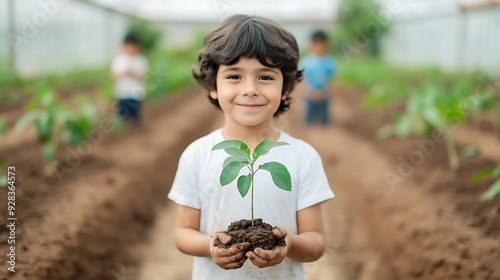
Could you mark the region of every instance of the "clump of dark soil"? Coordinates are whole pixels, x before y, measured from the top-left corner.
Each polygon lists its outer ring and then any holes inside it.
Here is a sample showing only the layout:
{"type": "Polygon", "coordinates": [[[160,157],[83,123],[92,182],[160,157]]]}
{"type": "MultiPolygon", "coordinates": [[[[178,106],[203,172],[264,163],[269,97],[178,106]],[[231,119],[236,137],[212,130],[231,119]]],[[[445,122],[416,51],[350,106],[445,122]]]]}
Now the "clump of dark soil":
{"type": "Polygon", "coordinates": [[[254,226],[252,226],[252,221],[244,219],[233,222],[229,225],[227,231],[223,231],[232,238],[229,244],[223,244],[219,238],[216,238],[213,245],[220,248],[228,248],[235,244],[247,242],[251,244],[247,250],[248,251],[252,251],[256,248],[261,248],[265,250],[270,250],[278,246],[285,246],[286,244],[284,235],[282,238],[276,238],[272,231],[275,228],[269,224],[264,222],[260,218],[254,220],[254,226]]]}

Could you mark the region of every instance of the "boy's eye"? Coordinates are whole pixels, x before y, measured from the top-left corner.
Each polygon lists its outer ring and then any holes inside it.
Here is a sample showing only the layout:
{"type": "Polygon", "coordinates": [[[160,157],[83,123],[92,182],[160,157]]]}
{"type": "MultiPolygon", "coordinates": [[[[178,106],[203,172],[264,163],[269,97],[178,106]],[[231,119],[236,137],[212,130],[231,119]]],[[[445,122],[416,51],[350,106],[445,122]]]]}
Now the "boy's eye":
{"type": "Polygon", "coordinates": [[[234,80],[235,79],[239,79],[240,77],[236,75],[231,75],[227,76],[227,79],[234,80]]]}
{"type": "Polygon", "coordinates": [[[260,79],[262,80],[271,81],[275,79],[269,76],[261,76],[260,79]]]}

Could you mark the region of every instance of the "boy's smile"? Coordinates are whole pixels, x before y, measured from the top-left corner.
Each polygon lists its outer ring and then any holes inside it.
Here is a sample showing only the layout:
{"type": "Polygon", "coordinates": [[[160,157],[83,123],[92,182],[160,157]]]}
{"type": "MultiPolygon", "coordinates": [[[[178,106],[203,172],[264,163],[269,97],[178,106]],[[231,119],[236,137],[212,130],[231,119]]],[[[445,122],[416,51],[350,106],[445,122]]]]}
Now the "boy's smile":
{"type": "Polygon", "coordinates": [[[282,98],[283,74],[279,68],[272,68],[264,66],[256,58],[246,58],[242,57],[236,64],[230,65],[220,65],[217,74],[216,82],[217,90],[209,92],[212,98],[217,99],[224,113],[225,117],[226,125],[244,127],[258,127],[266,129],[272,126],[272,121],[275,113],[278,109],[282,98]]]}

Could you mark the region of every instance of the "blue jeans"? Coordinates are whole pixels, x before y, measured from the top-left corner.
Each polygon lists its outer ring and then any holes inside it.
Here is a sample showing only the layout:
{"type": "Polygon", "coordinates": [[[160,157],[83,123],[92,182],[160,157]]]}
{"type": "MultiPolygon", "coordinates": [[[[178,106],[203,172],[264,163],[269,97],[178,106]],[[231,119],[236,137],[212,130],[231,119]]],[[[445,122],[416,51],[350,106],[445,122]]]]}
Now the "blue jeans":
{"type": "Polygon", "coordinates": [[[135,123],[139,123],[140,119],[139,115],[139,111],[141,103],[139,100],[131,99],[119,99],[117,103],[117,105],[118,115],[124,120],[128,119],[128,118],[132,119],[135,123]]]}
{"type": "Polygon", "coordinates": [[[329,109],[330,99],[322,100],[317,100],[305,99],[305,116],[304,120],[307,125],[310,125],[317,121],[322,125],[327,125],[329,122],[329,109]]]}

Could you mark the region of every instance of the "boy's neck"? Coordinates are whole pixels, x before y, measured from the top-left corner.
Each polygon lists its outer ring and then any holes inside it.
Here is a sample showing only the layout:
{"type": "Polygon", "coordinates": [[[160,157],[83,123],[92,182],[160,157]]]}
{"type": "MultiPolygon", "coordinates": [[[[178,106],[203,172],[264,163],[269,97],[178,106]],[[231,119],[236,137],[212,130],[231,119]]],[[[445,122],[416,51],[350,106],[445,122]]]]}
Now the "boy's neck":
{"type": "Polygon", "coordinates": [[[223,135],[226,140],[231,140],[233,139],[242,141],[246,143],[252,151],[255,147],[255,146],[265,139],[273,141],[277,141],[280,135],[280,130],[275,127],[273,121],[270,121],[270,123],[262,124],[258,126],[248,127],[250,126],[244,126],[230,122],[226,121],[224,125],[221,130],[223,135]]]}

